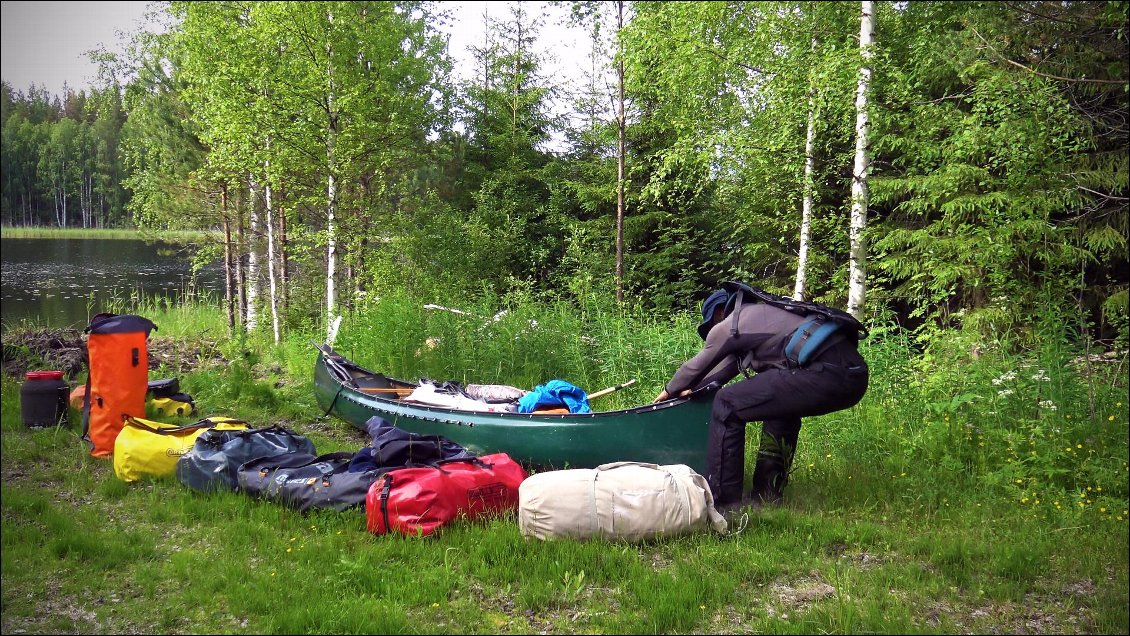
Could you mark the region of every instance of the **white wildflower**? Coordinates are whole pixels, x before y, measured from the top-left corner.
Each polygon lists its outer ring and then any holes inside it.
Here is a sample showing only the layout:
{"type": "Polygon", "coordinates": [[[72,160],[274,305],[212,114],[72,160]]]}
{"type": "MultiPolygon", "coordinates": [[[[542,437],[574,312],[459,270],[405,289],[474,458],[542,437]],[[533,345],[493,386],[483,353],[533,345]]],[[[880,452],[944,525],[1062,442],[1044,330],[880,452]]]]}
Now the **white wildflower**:
{"type": "Polygon", "coordinates": [[[1014,394],[1014,390],[1010,389],[1006,389],[1004,390],[998,391],[998,396],[1001,397],[1006,397],[1010,395],[1014,394]]]}
{"type": "Polygon", "coordinates": [[[1045,369],[1040,369],[1036,374],[1032,376],[1032,380],[1039,382],[1049,382],[1051,378],[1047,375],[1045,369]]]}
{"type": "Polygon", "coordinates": [[[1039,402],[1039,407],[1045,409],[1052,411],[1058,410],[1056,404],[1051,400],[1046,400],[1039,402]]]}
{"type": "Polygon", "coordinates": [[[1008,381],[1014,380],[1016,377],[1016,371],[1009,371],[996,378],[992,380],[992,384],[996,385],[1000,385],[1008,381]]]}

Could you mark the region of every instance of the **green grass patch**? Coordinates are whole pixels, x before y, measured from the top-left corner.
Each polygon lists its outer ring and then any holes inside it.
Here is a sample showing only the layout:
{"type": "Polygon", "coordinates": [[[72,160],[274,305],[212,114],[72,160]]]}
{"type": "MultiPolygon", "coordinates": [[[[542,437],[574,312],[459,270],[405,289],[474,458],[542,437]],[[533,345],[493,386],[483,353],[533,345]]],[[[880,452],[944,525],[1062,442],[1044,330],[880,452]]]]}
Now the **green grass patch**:
{"type": "Polygon", "coordinates": [[[23,227],[2,226],[0,230],[0,238],[27,239],[49,238],[54,239],[74,238],[91,239],[135,239],[158,240],[177,243],[194,243],[218,236],[215,232],[181,230],[169,231],[155,231],[130,228],[87,228],[23,227]]]}
{"type": "MultiPolygon", "coordinates": [[[[362,512],[304,514],[234,493],[196,494],[170,478],[126,484],[116,480],[110,463],[87,456],[76,428],[32,431],[19,424],[18,379],[2,378],[2,513],[3,631],[109,633],[1018,633],[1126,633],[1128,626],[1128,483],[1126,378],[1117,368],[1081,365],[1072,354],[984,352],[977,360],[955,355],[924,356],[893,336],[864,343],[873,381],[864,402],[847,411],[805,421],[784,507],[756,512],[741,532],[723,537],[704,534],[648,543],[539,541],[523,538],[513,517],[453,524],[431,539],[369,535],[362,512]]],[[[638,384],[593,403],[601,411],[647,402],[697,345],[693,316],[658,317],[628,308],[534,302],[525,298],[486,299],[451,313],[393,293],[346,320],[336,346],[363,365],[403,378],[504,383],[529,387],[557,376],[593,390],[635,378],[638,384]]],[[[324,418],[312,398],[312,334],[294,333],[277,346],[263,333],[231,339],[217,308],[151,305],[134,309],[159,323],[158,337],[180,343],[179,353],[150,377],[178,377],[204,415],[232,415],[260,424],[280,422],[310,436],[320,452],[359,449],[366,437],[343,422],[324,418]]]]}

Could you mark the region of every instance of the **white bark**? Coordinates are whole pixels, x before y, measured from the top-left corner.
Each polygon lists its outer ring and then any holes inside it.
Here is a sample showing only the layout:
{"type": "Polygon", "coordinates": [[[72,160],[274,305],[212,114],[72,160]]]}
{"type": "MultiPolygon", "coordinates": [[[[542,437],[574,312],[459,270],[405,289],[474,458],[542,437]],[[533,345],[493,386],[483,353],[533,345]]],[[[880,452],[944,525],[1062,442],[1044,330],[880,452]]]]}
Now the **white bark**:
{"type": "Polygon", "coordinates": [[[66,166],[65,162],[63,167],[60,171],[60,191],[62,203],[62,214],[60,227],[67,227],[67,204],[66,181],[66,166]]]}
{"type": "Polygon", "coordinates": [[[234,258],[231,229],[231,223],[228,213],[227,186],[223,185],[221,191],[221,215],[225,237],[224,248],[225,303],[228,322],[228,332],[229,336],[233,334],[235,325],[235,291],[233,275],[234,258]]]}
{"type": "Polygon", "coordinates": [[[814,194],[814,166],[815,116],[815,96],[810,94],[808,104],[803,193],[801,226],[800,230],[798,263],[793,298],[799,300],[803,300],[806,292],[807,266],[811,229],[811,224],[814,194]]]}
{"type": "MultiPolygon", "coordinates": [[[[326,272],[327,342],[332,342],[336,335],[337,327],[340,323],[336,316],[334,279],[336,271],[336,250],[335,223],[336,206],[335,157],[336,132],[334,88],[334,74],[332,60],[332,45],[328,39],[326,43],[327,63],[327,94],[328,118],[326,144],[328,182],[327,187],[327,261],[326,272]]],[[[327,14],[329,24],[333,24],[333,12],[327,14]]]]}
{"type": "Polygon", "coordinates": [[[867,252],[864,234],[867,220],[868,194],[867,174],[869,165],[869,132],[868,97],[872,73],[871,62],[873,56],[874,28],[873,1],[863,0],[861,6],[860,48],[862,60],[859,75],[856,98],[856,152],[853,172],[850,232],[850,267],[847,311],[861,320],[864,308],[866,287],[866,266],[867,252]]]}
{"type": "MultiPolygon", "coordinates": [[[[327,198],[328,202],[327,209],[327,256],[326,281],[327,323],[332,323],[336,316],[335,311],[335,289],[334,280],[336,272],[336,246],[335,233],[336,185],[332,172],[328,178],[327,198]]],[[[331,330],[327,330],[327,337],[331,334],[331,330]]]]}
{"type": "Polygon", "coordinates": [[[250,198],[250,212],[248,251],[248,261],[246,287],[246,306],[245,329],[248,333],[253,332],[257,324],[257,300],[259,288],[259,257],[257,251],[257,241],[260,231],[260,220],[258,208],[258,184],[252,179],[249,184],[250,198]]]}
{"type": "MultiPolygon", "coordinates": [[[[273,335],[275,344],[280,343],[279,319],[278,315],[275,258],[275,249],[272,206],[272,193],[269,176],[267,176],[265,183],[265,221],[267,232],[267,255],[269,290],[269,299],[272,319],[273,335]]],[[[265,164],[266,170],[269,175],[269,160],[265,164]]]]}
{"type": "Polygon", "coordinates": [[[623,301],[624,253],[624,219],[625,215],[624,200],[625,157],[626,153],[625,136],[626,127],[625,108],[625,77],[622,40],[623,36],[623,18],[624,2],[620,0],[617,4],[617,32],[618,60],[617,73],[618,95],[618,144],[617,167],[618,172],[617,191],[616,237],[615,292],[617,301],[623,301]]]}

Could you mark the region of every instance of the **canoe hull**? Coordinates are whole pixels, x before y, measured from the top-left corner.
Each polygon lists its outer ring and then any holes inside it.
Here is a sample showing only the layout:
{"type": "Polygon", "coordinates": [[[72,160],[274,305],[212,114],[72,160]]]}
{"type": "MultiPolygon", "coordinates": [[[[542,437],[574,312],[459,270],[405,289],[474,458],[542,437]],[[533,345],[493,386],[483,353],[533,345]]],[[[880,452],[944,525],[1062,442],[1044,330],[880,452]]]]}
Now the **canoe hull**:
{"type": "Polygon", "coordinates": [[[531,414],[471,412],[404,402],[391,398],[366,394],[351,382],[341,380],[343,365],[356,377],[363,373],[377,376],[332,353],[323,351],[315,364],[315,390],[318,404],[326,413],[335,415],[361,430],[366,430],[365,424],[372,416],[380,416],[399,428],[416,433],[441,435],[479,454],[505,452],[517,461],[544,468],[585,468],[618,461],[632,461],[662,464],[684,464],[701,473],[705,473],[705,455],[710,414],[714,391],[702,392],[691,397],[626,410],[584,414],[531,414]],[[329,355],[336,373],[326,364],[329,355]]]}

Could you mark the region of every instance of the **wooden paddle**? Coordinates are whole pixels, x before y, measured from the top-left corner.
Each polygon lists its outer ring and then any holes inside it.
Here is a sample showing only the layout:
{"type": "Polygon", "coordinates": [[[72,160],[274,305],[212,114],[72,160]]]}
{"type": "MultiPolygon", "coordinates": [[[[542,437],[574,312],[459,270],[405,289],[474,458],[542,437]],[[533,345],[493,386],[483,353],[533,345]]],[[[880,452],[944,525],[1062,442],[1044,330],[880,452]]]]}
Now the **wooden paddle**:
{"type": "MultiPolygon", "coordinates": [[[[587,399],[591,401],[592,399],[600,397],[624,388],[635,383],[635,379],[630,380],[618,385],[597,391],[587,395],[587,399]]],[[[570,413],[569,408],[559,407],[551,407],[548,406],[535,409],[534,413],[543,414],[566,414],[570,413]]]]}
{"type": "Polygon", "coordinates": [[[606,395],[624,388],[635,383],[637,379],[632,379],[624,383],[588,394],[587,398],[590,400],[606,395]]]}

